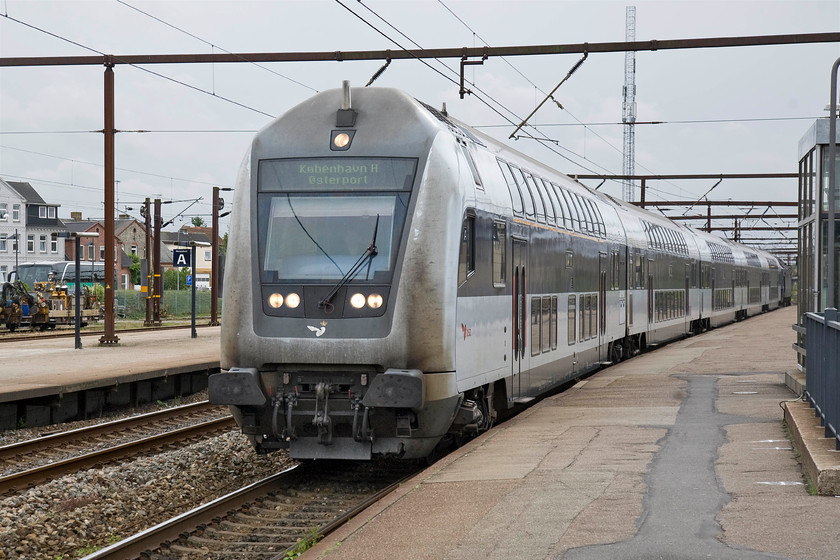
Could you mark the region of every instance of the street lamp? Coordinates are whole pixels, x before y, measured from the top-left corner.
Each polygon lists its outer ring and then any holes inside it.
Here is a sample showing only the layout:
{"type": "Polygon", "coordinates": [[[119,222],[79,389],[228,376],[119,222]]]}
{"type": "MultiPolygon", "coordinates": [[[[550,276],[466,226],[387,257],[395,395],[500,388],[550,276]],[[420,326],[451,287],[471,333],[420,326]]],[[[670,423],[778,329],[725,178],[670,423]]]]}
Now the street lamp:
{"type": "Polygon", "coordinates": [[[211,243],[199,241],[189,241],[189,242],[181,244],[181,246],[189,246],[191,249],[191,269],[192,279],[191,302],[191,338],[197,338],[196,325],[196,247],[211,247],[211,243]]]}
{"type": "Polygon", "coordinates": [[[80,237],[99,237],[99,234],[95,232],[63,232],[55,234],[55,237],[74,238],[75,242],[74,254],[75,258],[75,302],[74,306],[75,312],[75,349],[81,349],[82,347],[80,332],[81,324],[81,291],[80,287],[81,283],[80,272],[80,237]]]}

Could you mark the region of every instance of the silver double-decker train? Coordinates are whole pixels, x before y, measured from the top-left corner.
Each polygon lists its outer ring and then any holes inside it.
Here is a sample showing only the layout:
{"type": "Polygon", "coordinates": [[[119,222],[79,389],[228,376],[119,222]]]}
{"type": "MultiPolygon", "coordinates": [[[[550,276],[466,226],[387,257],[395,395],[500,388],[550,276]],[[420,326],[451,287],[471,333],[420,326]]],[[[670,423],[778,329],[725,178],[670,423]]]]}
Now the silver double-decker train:
{"type": "Polygon", "coordinates": [[[244,160],[237,183],[226,268],[220,373],[210,376],[210,401],[230,406],[242,431],[260,453],[286,448],[295,459],[367,459],[379,455],[418,459],[429,455],[442,439],[466,437],[489,429],[498,415],[607,364],[626,359],[651,346],[773,309],[790,302],[790,271],[772,255],[679,224],[589,188],[400,91],[386,88],[351,88],[322,92],[288,111],[257,134],[244,160]]]}

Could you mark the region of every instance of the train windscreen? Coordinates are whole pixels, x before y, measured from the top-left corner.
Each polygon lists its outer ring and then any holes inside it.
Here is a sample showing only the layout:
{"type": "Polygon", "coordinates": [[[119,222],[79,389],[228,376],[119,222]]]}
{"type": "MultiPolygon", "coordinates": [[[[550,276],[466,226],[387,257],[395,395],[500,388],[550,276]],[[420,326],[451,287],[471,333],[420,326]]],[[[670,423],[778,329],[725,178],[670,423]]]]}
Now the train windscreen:
{"type": "Polygon", "coordinates": [[[411,187],[416,169],[416,160],[380,158],[322,158],[310,159],[270,160],[260,162],[259,185],[259,237],[262,283],[311,283],[334,282],[343,278],[360,260],[365,259],[349,282],[385,283],[390,281],[407,212],[411,187]],[[377,248],[374,255],[369,254],[372,244],[377,248]]]}

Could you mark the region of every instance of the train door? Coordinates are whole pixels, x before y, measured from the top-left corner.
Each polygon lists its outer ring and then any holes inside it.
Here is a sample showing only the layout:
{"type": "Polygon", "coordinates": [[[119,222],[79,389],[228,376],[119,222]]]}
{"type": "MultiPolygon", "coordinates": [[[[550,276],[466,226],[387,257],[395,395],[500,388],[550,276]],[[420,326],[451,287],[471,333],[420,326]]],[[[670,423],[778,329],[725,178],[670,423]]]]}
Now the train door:
{"type": "Polygon", "coordinates": [[[683,310],[685,323],[685,332],[689,332],[691,321],[690,289],[691,283],[691,263],[685,263],[685,276],[684,299],[684,306],[683,310]]]}
{"type": "Polygon", "coordinates": [[[512,237],[512,270],[513,286],[512,309],[512,368],[509,386],[510,390],[510,398],[514,401],[521,402],[525,399],[529,384],[527,340],[528,317],[527,276],[527,253],[528,245],[526,240],[512,237]]]}
{"type": "Polygon", "coordinates": [[[599,281],[598,304],[598,310],[597,314],[598,320],[597,333],[598,331],[599,355],[600,361],[608,361],[608,349],[602,346],[605,342],[606,336],[606,304],[607,282],[607,270],[611,263],[606,252],[599,252],[599,281]]]}
{"type": "Polygon", "coordinates": [[[652,329],[650,325],[654,322],[654,259],[648,259],[647,294],[648,325],[648,330],[652,329]]]}

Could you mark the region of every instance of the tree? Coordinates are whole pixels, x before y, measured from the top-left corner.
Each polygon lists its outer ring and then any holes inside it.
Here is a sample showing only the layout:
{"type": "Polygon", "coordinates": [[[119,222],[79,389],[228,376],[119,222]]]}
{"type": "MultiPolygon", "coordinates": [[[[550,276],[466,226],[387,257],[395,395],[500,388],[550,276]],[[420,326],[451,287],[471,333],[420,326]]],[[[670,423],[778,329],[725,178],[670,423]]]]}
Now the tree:
{"type": "Polygon", "coordinates": [[[140,276],[141,272],[141,260],[138,254],[130,254],[129,257],[133,263],[129,267],[131,281],[133,285],[137,285],[141,284],[141,280],[140,276]]]}
{"type": "Polygon", "coordinates": [[[191,218],[191,222],[194,227],[206,227],[206,224],[204,220],[201,216],[194,216],[191,218]]]}
{"type": "Polygon", "coordinates": [[[164,290],[168,291],[177,289],[184,290],[188,289],[186,282],[186,278],[190,273],[190,269],[185,267],[179,269],[175,268],[171,269],[165,269],[163,277],[164,290]]]}

